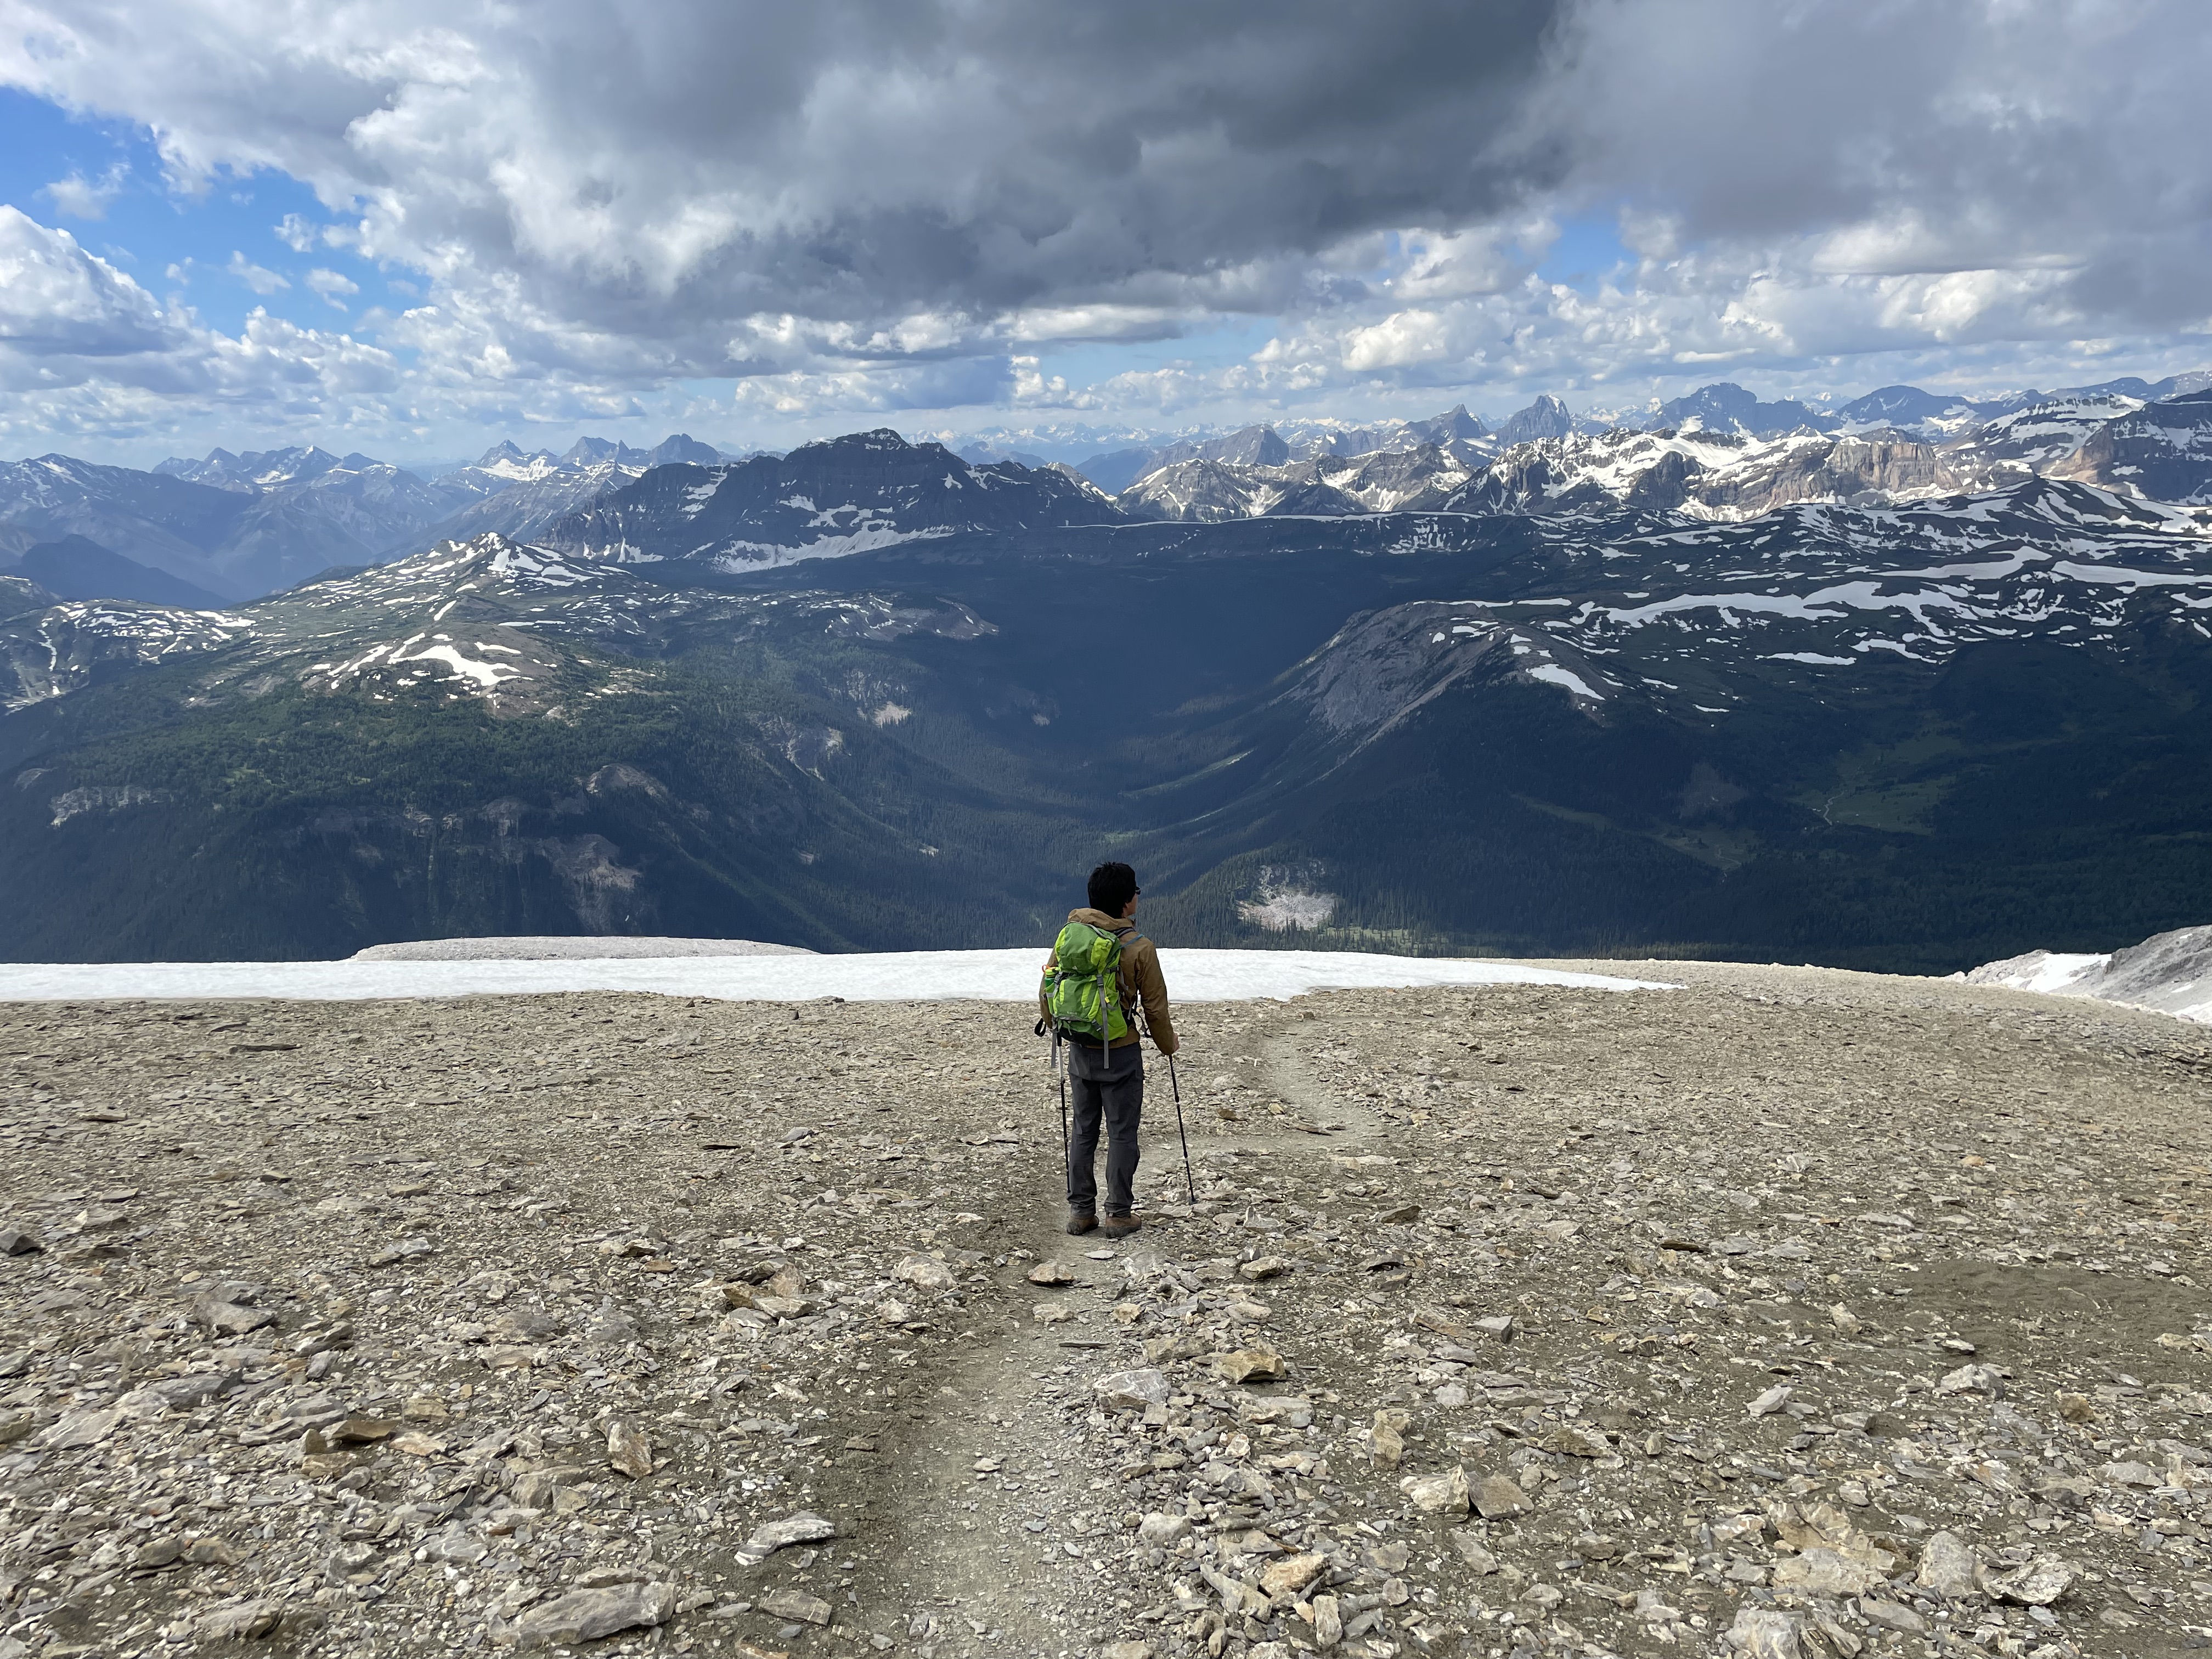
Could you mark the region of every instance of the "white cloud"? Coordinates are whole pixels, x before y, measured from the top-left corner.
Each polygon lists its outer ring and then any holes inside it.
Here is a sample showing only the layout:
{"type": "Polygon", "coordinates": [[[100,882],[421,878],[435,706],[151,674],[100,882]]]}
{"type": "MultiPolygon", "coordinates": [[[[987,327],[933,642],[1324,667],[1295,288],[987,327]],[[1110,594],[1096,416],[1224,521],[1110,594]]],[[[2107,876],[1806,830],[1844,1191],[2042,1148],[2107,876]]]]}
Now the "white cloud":
{"type": "Polygon", "coordinates": [[[65,230],[47,230],[11,206],[0,206],[0,362],[22,366],[75,359],[114,359],[167,353],[183,338],[179,321],[127,275],[82,249],[65,230]]]}
{"type": "Polygon", "coordinates": [[[242,282],[256,294],[267,296],[289,289],[291,285],[287,278],[246,258],[241,252],[234,251],[226,270],[233,276],[242,282]]]}
{"type": "Polygon", "coordinates": [[[118,161],[112,165],[95,179],[87,179],[81,171],[74,170],[64,178],[44,185],[39,192],[52,202],[57,211],[67,216],[88,220],[104,220],[109,204],[120,193],[129,177],[128,164],[118,161]]]}
{"type": "Polygon", "coordinates": [[[322,240],[322,228],[299,213],[287,213],[273,231],[278,239],[297,253],[305,254],[314,251],[322,240]]]}
{"type": "Polygon", "coordinates": [[[310,270],[304,280],[307,286],[340,312],[347,310],[343,299],[360,293],[359,285],[339,272],[319,267],[310,270]]]}
{"type": "Polygon", "coordinates": [[[127,275],[82,248],[67,231],[42,227],[15,208],[0,205],[0,443],[32,447],[61,434],[114,435],[173,428],[186,417],[208,416],[251,426],[325,419],[337,426],[359,409],[395,408],[401,385],[399,365],[389,353],[342,335],[304,329],[257,309],[235,337],[205,328],[189,310],[165,307],[127,275]]]}

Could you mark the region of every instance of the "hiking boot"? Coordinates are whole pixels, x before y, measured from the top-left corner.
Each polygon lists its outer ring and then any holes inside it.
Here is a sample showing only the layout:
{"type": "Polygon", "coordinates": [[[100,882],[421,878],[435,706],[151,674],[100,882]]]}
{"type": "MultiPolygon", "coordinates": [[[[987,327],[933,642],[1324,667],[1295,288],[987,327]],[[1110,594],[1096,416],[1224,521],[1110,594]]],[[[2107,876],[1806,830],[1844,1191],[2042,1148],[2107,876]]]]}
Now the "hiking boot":
{"type": "Polygon", "coordinates": [[[1126,1237],[1141,1230],[1142,1223],[1133,1215],[1108,1216],[1103,1224],[1103,1235],[1109,1239],[1119,1239],[1126,1237]]]}
{"type": "Polygon", "coordinates": [[[1091,1212],[1071,1212],[1065,1231],[1073,1236],[1080,1236],[1092,1231],[1097,1228],[1098,1223],[1095,1215],[1091,1212]]]}

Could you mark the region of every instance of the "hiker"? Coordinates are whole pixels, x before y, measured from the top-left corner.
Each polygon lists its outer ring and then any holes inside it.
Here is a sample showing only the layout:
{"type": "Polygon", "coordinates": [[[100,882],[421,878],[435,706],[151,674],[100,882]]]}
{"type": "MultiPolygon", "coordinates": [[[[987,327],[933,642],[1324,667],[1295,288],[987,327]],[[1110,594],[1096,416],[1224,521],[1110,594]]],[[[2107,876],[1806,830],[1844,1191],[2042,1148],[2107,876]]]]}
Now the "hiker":
{"type": "Polygon", "coordinates": [[[1137,1011],[1159,1052],[1171,1057],[1178,1048],[1156,948],[1137,932],[1133,920],[1140,890],[1131,866],[1106,862],[1095,868],[1088,880],[1089,907],[1072,910],[1044,969],[1040,1027],[1066,1046],[1066,1092],[1073,1095],[1073,1132],[1066,1163],[1067,1233],[1079,1236],[1101,1228],[1109,1238],[1125,1237],[1142,1224],[1132,1213],[1144,1080],[1137,1011]],[[1094,1165],[1102,1121],[1107,1139],[1105,1209],[1101,1223],[1094,1165]]]}

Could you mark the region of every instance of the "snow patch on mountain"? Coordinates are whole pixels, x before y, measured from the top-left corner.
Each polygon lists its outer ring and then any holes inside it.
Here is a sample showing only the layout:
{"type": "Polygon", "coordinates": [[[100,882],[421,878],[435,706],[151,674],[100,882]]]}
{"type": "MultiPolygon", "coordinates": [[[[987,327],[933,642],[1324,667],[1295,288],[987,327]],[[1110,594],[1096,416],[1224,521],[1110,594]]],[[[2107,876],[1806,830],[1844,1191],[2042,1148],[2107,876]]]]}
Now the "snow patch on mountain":
{"type": "Polygon", "coordinates": [[[1563,687],[1579,697],[1596,702],[1604,701],[1603,694],[1592,689],[1580,676],[1554,663],[1543,663],[1525,671],[1528,678],[1536,682],[1563,687]]]}
{"type": "Polygon", "coordinates": [[[0,638],[0,711],[9,711],[58,698],[85,687],[101,673],[122,664],[148,666],[219,650],[252,635],[254,624],[243,615],[100,600],[63,602],[37,614],[27,634],[0,638]]]}
{"type": "Polygon", "coordinates": [[[2196,926],[2159,933],[2133,946],[2103,954],[2057,953],[2039,950],[1984,965],[1953,977],[1967,982],[2056,995],[2094,998],[2212,1024],[2212,926],[2196,926]]]}
{"type": "Polygon", "coordinates": [[[845,533],[826,535],[802,544],[785,544],[737,539],[720,545],[707,559],[716,568],[732,572],[768,569],[812,559],[831,559],[879,550],[909,542],[940,538],[956,532],[942,527],[903,531],[886,520],[868,521],[845,533]]]}

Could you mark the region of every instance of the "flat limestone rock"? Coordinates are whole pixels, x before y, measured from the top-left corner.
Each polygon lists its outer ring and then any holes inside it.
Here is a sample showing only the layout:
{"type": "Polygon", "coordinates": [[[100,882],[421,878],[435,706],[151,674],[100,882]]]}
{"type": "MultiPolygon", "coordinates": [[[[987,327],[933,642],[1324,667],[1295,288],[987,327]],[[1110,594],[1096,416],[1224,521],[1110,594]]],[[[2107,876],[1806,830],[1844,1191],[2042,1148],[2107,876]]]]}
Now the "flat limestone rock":
{"type": "Polygon", "coordinates": [[[1937,1530],[1923,1542],[1915,1581],[1922,1587],[1953,1600],[1978,1593],[1975,1554],[1960,1536],[1948,1530],[1937,1530]]]}
{"type": "Polygon", "coordinates": [[[1863,1596],[1859,1602],[1861,1613],[1869,1623],[1908,1634],[1924,1635],[1928,1628],[1927,1623],[1917,1612],[1898,1602],[1871,1596],[1863,1596]]]}
{"type": "Polygon", "coordinates": [[[1782,1561],[1774,1569],[1772,1582],[1774,1588],[1834,1596],[1856,1595],[1881,1585],[1886,1581],[1881,1572],[1867,1563],[1825,1547],[1815,1547],[1782,1561]]]}
{"type": "Polygon", "coordinates": [[[1155,1511],[1144,1515],[1138,1528],[1139,1541],[1150,1546],[1171,1546],[1179,1539],[1188,1534],[1193,1528],[1188,1516],[1155,1511]]]}
{"type": "Polygon", "coordinates": [[[1738,1659],[1802,1659],[1805,1650],[1800,1638],[1801,1622],[1786,1613],[1747,1607],[1739,1611],[1726,1636],[1738,1659]]]}
{"type": "Polygon", "coordinates": [[[1485,1476],[1474,1487],[1471,1498],[1475,1510],[1486,1520],[1509,1518],[1528,1513],[1533,1507],[1527,1495],[1515,1481],[1502,1474],[1485,1476]]]}
{"type": "Polygon", "coordinates": [[[1281,1355],[1267,1349],[1246,1348],[1216,1356],[1214,1364],[1217,1373],[1229,1382],[1240,1383],[1279,1381],[1287,1375],[1287,1368],[1281,1355]]]}
{"type": "Polygon", "coordinates": [[[1459,1529],[1449,1534],[1450,1540],[1466,1565],[1478,1576],[1487,1575],[1496,1571],[1498,1564],[1495,1557],[1474,1534],[1471,1529],[1459,1529]]]}
{"type": "Polygon", "coordinates": [[[526,1612],[514,1630],[517,1646],[526,1648],[561,1646],[596,1639],[629,1629],[659,1626],[672,1614],[678,1596],[673,1583],[632,1583],[603,1588],[578,1589],[526,1612]]]}
{"type": "Polygon", "coordinates": [[[64,1450],[94,1445],[104,1440],[113,1431],[121,1414],[118,1411],[82,1409],[66,1413],[46,1431],[40,1443],[47,1450],[64,1450]]]}
{"type": "Polygon", "coordinates": [[[653,1471],[652,1443],[644,1431],[633,1423],[619,1419],[610,1425],[607,1439],[607,1460],[610,1467],[634,1479],[641,1478],[653,1471]]]}
{"type": "Polygon", "coordinates": [[[797,1544],[827,1540],[838,1535],[836,1522],[804,1510],[780,1521],[765,1523],[756,1528],[750,1539],[732,1553],[741,1565],[757,1565],[777,1550],[797,1544]]]}
{"type": "Polygon", "coordinates": [[[1406,1477],[1399,1484],[1416,1510],[1426,1514],[1463,1516],[1469,1512],[1472,1500],[1465,1470],[1457,1468],[1436,1475],[1406,1477]]]}
{"type": "Polygon", "coordinates": [[[267,1636],[275,1631],[282,1616],[281,1606],[273,1601],[252,1600],[213,1608],[193,1620],[192,1633],[203,1642],[214,1643],[231,1642],[267,1636]]]}
{"type": "Polygon", "coordinates": [[[827,1626],[831,1620],[832,1609],[829,1601],[794,1587],[782,1587],[762,1597],[758,1604],[762,1609],[781,1618],[818,1626],[827,1626]]]}
{"type": "Polygon", "coordinates": [[[1304,1553],[1281,1558],[1271,1563],[1261,1574],[1259,1587],[1270,1596],[1303,1590],[1322,1573],[1328,1565],[1327,1557],[1316,1553],[1304,1553]]]}
{"type": "Polygon", "coordinates": [[[1248,1396],[1238,1401],[1238,1416],[1244,1423],[1279,1424],[1293,1429],[1304,1429],[1313,1424],[1315,1411],[1314,1401],[1304,1396],[1282,1395],[1248,1396]]]}
{"type": "Polygon", "coordinates": [[[2071,1565],[2054,1556],[2041,1556],[2012,1573],[1989,1580],[1989,1590],[1999,1600],[2023,1606],[2048,1607],[2063,1598],[2074,1583],[2076,1575],[2071,1565]]]}
{"type": "Polygon", "coordinates": [[[1148,1406],[1164,1405],[1172,1391],[1167,1376],[1158,1370],[1145,1369],[1114,1372],[1099,1376],[1092,1384],[1093,1391],[1105,1405],[1113,1409],[1139,1411],[1148,1406]]]}
{"type": "Polygon", "coordinates": [[[894,1267],[890,1275],[894,1279],[910,1284],[921,1290],[941,1293],[951,1290],[957,1282],[956,1275],[945,1262],[931,1256],[914,1255],[903,1259],[894,1267]]]}

